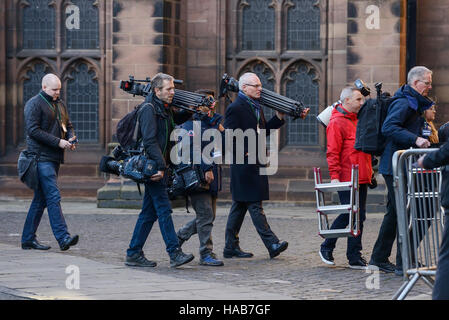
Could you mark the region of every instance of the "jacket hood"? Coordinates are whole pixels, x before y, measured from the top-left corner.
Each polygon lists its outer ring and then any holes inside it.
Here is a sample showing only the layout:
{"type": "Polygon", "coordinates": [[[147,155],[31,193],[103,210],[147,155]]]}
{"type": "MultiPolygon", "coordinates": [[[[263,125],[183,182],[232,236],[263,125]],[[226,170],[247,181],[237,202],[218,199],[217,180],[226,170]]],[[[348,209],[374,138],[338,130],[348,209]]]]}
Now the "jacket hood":
{"type": "Polygon", "coordinates": [[[434,103],[433,101],[428,98],[424,96],[423,96],[410,86],[406,84],[399,88],[397,92],[395,93],[394,97],[397,98],[405,98],[407,99],[409,103],[409,107],[421,113],[430,108],[434,103]]]}
{"type": "Polygon", "coordinates": [[[331,118],[333,118],[342,117],[347,118],[353,121],[357,120],[357,114],[352,112],[347,111],[343,106],[342,104],[339,104],[335,106],[332,112],[331,118]]]}

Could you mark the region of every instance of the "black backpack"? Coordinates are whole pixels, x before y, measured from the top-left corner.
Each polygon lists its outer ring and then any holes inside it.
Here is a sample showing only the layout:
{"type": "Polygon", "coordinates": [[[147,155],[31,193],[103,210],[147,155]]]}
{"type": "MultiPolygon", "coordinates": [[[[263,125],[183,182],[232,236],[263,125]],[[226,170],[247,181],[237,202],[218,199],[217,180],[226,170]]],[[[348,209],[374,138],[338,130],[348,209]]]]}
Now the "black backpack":
{"type": "Polygon", "coordinates": [[[143,106],[147,105],[151,105],[150,103],[144,102],[135,107],[132,111],[128,113],[119,121],[117,125],[116,136],[119,143],[121,147],[125,150],[131,149],[137,147],[137,139],[139,127],[138,124],[138,112],[143,106]]]}
{"type": "Polygon", "coordinates": [[[356,132],[356,138],[354,148],[357,150],[376,156],[382,155],[386,144],[386,140],[381,131],[391,103],[396,99],[387,92],[383,93],[381,89],[382,87],[382,83],[376,83],[375,85],[377,93],[377,97],[374,99],[368,99],[361,108],[358,113],[358,122],[356,132]]]}

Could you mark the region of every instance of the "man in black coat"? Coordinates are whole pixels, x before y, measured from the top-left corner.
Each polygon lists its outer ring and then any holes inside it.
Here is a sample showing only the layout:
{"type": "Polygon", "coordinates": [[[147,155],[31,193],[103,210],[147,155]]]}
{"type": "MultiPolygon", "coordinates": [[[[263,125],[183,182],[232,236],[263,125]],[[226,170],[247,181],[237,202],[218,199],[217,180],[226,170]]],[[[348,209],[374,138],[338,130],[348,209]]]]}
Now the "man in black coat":
{"type": "MultiPolygon", "coordinates": [[[[269,199],[268,177],[261,174],[262,165],[257,161],[253,163],[247,159],[251,158],[249,142],[245,140],[244,146],[237,146],[233,151],[233,156],[237,158],[233,160],[233,164],[230,165],[231,185],[230,185],[233,203],[227,221],[225,236],[225,246],[223,254],[225,258],[246,258],[253,257],[252,253],[241,251],[238,235],[247,210],[249,211],[254,225],[268,251],[271,258],[275,257],[287,248],[288,244],[286,241],[281,242],[270,228],[262,207],[262,201],[269,199]],[[244,149],[244,164],[235,163],[238,157],[235,149],[244,149]]],[[[239,93],[237,98],[226,110],[224,128],[235,130],[240,129],[244,132],[248,130],[254,132],[257,138],[261,129],[271,130],[280,128],[285,123],[283,114],[277,112],[270,121],[266,122],[259,101],[262,90],[262,84],[255,73],[244,73],[239,80],[239,93]]],[[[263,134],[261,138],[266,139],[263,134]]]]}
{"type": "Polygon", "coordinates": [[[169,159],[171,142],[170,135],[175,127],[175,123],[180,124],[189,118],[190,114],[182,112],[175,112],[171,105],[175,90],[173,76],[161,73],[157,73],[151,81],[152,91],[145,100],[147,104],[138,111],[139,129],[137,139],[142,142],[146,157],[156,162],[158,172],[151,177],[151,181],[145,183],[145,190],[142,208],[136,223],[126,256],[125,264],[129,266],[142,267],[156,267],[156,262],[148,260],[144,255],[143,248],[154,223],[158,220],[162,236],[166,246],[166,252],[170,255],[170,267],[177,267],[189,262],[194,259],[194,255],[183,253],[180,246],[171,216],[172,210],[166,188],[166,183],[164,177],[169,159]]]}
{"type": "Polygon", "coordinates": [[[39,243],[36,238],[36,233],[45,207],[47,209],[52,230],[61,250],[65,251],[78,242],[78,234],[72,237],[68,232],[67,227],[60,204],[61,198],[57,181],[60,164],[64,162],[64,149],[75,150],[74,142],[76,137],[66,109],[59,98],[61,87],[61,80],[55,74],[46,74],[42,80],[42,90],[26,103],[24,111],[27,136],[26,139],[28,152],[37,156],[37,169],[39,184],[34,191],[34,196],[27,215],[22,234],[22,249],[28,249],[47,250],[51,247],[39,243]]]}

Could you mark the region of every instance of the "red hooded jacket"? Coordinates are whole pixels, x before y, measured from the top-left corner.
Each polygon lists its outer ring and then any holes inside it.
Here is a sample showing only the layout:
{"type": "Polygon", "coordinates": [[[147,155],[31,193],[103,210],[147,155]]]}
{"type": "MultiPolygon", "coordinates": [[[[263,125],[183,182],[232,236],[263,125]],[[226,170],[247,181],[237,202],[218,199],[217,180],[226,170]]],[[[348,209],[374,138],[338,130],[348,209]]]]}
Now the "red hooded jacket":
{"type": "Polygon", "coordinates": [[[359,184],[366,184],[371,182],[372,172],[372,168],[371,155],[354,149],[357,123],[357,114],[348,112],[341,104],[334,108],[331,118],[326,130],[327,138],[327,151],[326,155],[331,179],[338,179],[342,182],[351,181],[351,170],[352,164],[359,164],[359,184]],[[338,106],[344,113],[340,112],[338,106]]]}

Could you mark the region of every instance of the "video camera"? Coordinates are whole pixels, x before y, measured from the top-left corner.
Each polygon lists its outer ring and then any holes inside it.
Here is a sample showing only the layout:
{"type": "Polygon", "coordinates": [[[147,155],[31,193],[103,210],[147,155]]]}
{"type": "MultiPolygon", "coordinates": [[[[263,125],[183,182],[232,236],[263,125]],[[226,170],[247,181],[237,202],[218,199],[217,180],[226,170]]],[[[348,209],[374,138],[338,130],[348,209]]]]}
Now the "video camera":
{"type": "MultiPolygon", "coordinates": [[[[306,119],[305,118],[310,110],[310,108],[306,108],[302,102],[291,99],[264,88],[262,88],[260,100],[261,104],[267,107],[286,114],[292,117],[296,120],[298,118],[306,119]]],[[[228,92],[239,92],[239,84],[237,80],[224,73],[220,85],[220,93],[219,97],[222,97],[228,94],[228,92]]]]}
{"type": "MultiPolygon", "coordinates": [[[[175,93],[171,105],[174,107],[185,110],[189,112],[196,113],[203,115],[203,113],[197,109],[201,106],[205,106],[208,107],[212,106],[215,101],[214,98],[203,94],[195,93],[179,89],[175,89],[175,93]]],[[[134,76],[130,75],[128,81],[120,80],[119,88],[128,93],[133,94],[133,96],[141,96],[145,97],[150,94],[152,89],[151,84],[151,80],[148,76],[145,80],[135,80],[134,76]]],[[[184,81],[175,79],[174,82],[176,84],[182,84],[184,81]]]]}

